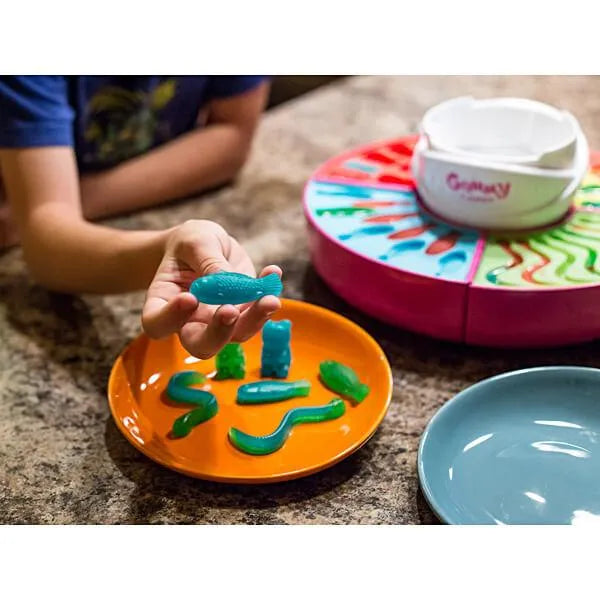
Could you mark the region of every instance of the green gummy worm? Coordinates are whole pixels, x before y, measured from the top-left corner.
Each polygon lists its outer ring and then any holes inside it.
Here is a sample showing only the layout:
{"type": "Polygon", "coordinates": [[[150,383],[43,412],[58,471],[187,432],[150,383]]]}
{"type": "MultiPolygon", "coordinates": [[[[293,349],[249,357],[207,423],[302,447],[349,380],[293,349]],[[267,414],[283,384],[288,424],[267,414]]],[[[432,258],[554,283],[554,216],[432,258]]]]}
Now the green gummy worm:
{"type": "Polygon", "coordinates": [[[304,423],[317,423],[339,418],[346,412],[345,403],[338,397],[325,405],[310,407],[300,407],[289,410],[284,416],[280,424],[273,433],[263,436],[255,436],[247,434],[235,428],[231,428],[229,432],[229,438],[234,447],[247,454],[256,455],[266,455],[276,452],[284,445],[292,429],[296,425],[304,423]]]}
{"type": "Polygon", "coordinates": [[[215,397],[213,395],[213,400],[204,406],[196,408],[186,413],[175,420],[172,427],[172,433],[173,437],[178,438],[184,437],[188,435],[194,427],[210,419],[216,415],[218,411],[218,405],[215,397]]]}

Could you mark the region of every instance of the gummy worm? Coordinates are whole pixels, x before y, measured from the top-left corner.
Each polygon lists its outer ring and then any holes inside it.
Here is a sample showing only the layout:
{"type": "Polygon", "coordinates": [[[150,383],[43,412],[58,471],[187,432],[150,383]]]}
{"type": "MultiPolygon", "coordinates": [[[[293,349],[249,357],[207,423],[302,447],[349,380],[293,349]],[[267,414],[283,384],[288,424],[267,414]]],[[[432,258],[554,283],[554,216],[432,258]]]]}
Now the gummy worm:
{"type": "Polygon", "coordinates": [[[184,437],[188,435],[194,427],[208,420],[216,415],[218,411],[218,404],[215,395],[210,392],[189,387],[191,385],[203,383],[207,377],[197,371],[183,371],[175,374],[170,378],[167,388],[167,394],[170,399],[179,403],[193,405],[197,407],[186,413],[175,420],[172,427],[172,435],[177,438],[184,437]]]}
{"type": "Polygon", "coordinates": [[[345,403],[338,397],[325,405],[310,407],[300,407],[289,410],[284,416],[280,424],[273,433],[263,436],[255,436],[247,434],[235,428],[231,428],[229,432],[229,438],[233,446],[242,452],[253,455],[267,455],[273,453],[282,448],[290,434],[293,427],[298,424],[322,422],[339,418],[345,413],[345,403]]]}
{"type": "Polygon", "coordinates": [[[194,371],[183,371],[174,374],[169,380],[167,388],[167,394],[172,401],[180,403],[203,406],[215,396],[212,393],[202,390],[192,388],[188,386],[197,385],[203,383],[206,379],[204,374],[194,371]]]}
{"type": "Polygon", "coordinates": [[[175,420],[172,427],[172,436],[176,438],[184,437],[188,435],[194,427],[210,419],[216,415],[218,411],[218,406],[215,398],[213,395],[213,401],[204,406],[196,408],[186,413],[175,420]]]}

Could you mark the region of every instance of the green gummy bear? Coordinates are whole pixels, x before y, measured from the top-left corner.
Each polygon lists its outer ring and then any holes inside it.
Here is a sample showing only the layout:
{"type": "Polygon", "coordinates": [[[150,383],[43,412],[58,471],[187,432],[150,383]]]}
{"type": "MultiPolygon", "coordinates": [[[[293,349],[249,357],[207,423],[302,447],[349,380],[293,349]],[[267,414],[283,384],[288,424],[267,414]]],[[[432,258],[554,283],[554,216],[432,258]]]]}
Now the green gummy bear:
{"type": "Polygon", "coordinates": [[[320,367],[320,379],[325,386],[336,393],[357,403],[362,402],[370,392],[370,388],[365,384],[361,383],[356,373],[351,368],[336,361],[329,360],[321,362],[320,367]]]}
{"type": "Polygon", "coordinates": [[[217,372],[214,378],[215,380],[234,379],[243,379],[245,375],[245,358],[243,349],[241,345],[237,343],[229,343],[216,355],[216,364],[217,372]]]}

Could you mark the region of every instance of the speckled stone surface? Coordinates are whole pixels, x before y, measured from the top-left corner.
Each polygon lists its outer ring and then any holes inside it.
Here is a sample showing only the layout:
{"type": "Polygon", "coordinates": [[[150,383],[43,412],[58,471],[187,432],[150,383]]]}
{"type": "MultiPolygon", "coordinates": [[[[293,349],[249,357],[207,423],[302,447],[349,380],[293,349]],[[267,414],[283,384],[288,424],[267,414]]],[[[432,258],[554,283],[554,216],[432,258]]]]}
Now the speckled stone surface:
{"type": "Polygon", "coordinates": [[[125,344],[138,334],[142,294],[113,297],[74,297],[52,294],[28,283],[19,249],[0,255],[0,523],[176,523],[323,524],[436,523],[418,490],[415,458],[420,434],[435,411],[458,391],[484,377],[515,368],[558,363],[600,366],[600,343],[565,350],[514,352],[474,349],[428,339],[388,327],[362,315],[334,296],[317,276],[309,264],[300,199],[307,176],[325,159],[351,146],[382,138],[414,132],[423,110],[442,99],[462,94],[528,96],[569,108],[579,118],[593,147],[600,147],[600,79],[563,77],[363,77],[347,79],[281,106],[266,115],[250,161],[236,184],[205,196],[111,221],[122,228],[163,228],[193,217],[216,219],[245,244],[258,265],[277,261],[286,273],[286,295],[326,306],[358,322],[380,342],[395,371],[392,407],[377,433],[364,448],[337,466],[303,480],[267,486],[249,487],[213,484],[183,477],[151,462],[132,448],[113,425],[106,399],[106,384],[112,363],[125,344]]]}

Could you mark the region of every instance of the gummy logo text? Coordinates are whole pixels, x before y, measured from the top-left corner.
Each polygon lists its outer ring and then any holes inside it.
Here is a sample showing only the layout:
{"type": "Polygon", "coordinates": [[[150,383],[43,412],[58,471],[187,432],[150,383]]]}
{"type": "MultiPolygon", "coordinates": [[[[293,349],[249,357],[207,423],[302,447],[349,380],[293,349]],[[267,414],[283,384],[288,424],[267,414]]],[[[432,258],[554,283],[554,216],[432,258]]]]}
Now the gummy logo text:
{"type": "Polygon", "coordinates": [[[500,199],[504,199],[508,197],[511,187],[511,182],[486,183],[478,180],[461,180],[458,174],[453,172],[446,177],[446,183],[449,188],[454,191],[463,191],[469,193],[476,193],[485,196],[490,200],[495,198],[500,199]]]}

